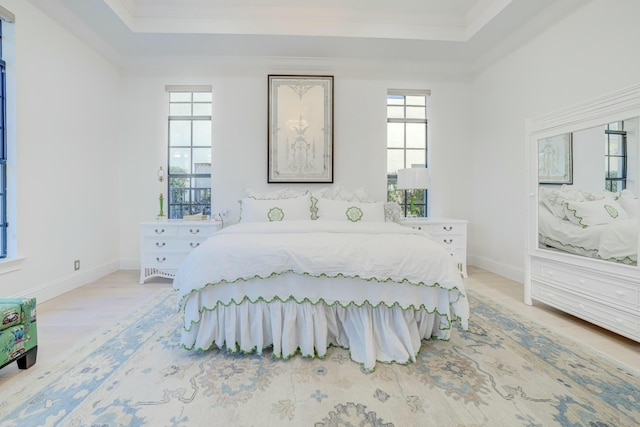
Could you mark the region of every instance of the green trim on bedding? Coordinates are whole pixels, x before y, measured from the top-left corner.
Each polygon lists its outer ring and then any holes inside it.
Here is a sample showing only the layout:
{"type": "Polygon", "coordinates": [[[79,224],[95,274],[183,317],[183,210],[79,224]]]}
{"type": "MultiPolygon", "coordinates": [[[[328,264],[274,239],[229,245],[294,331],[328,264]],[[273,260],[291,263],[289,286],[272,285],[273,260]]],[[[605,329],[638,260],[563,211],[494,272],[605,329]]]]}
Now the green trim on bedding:
{"type": "MultiPolygon", "coordinates": [[[[562,242],[539,233],[539,239],[542,239],[546,241],[550,241],[566,247],[570,247],[582,250],[586,252],[593,252],[594,257],[591,258],[596,259],[607,261],[619,263],[627,265],[635,265],[636,261],[629,256],[622,258],[617,258],[613,257],[609,258],[603,258],[597,255],[598,249],[589,249],[579,246],[574,245],[567,243],[562,242]]],[[[579,256],[584,256],[583,254],[579,256]]]]}
{"type": "MultiPolygon", "coordinates": [[[[313,303],[306,298],[301,301],[297,301],[291,296],[285,300],[275,296],[270,302],[261,297],[252,302],[247,296],[238,303],[233,300],[228,304],[224,304],[219,302],[213,307],[203,307],[199,312],[216,310],[220,306],[228,307],[233,304],[238,305],[248,302],[254,304],[261,302],[270,303],[276,300],[283,302],[293,301],[297,304],[301,304],[307,302],[315,306],[321,303],[328,307],[338,304],[345,309],[352,306],[363,307],[366,303],[374,309],[383,305],[390,309],[396,306],[404,312],[411,310],[424,310],[428,315],[436,314],[447,320],[439,323],[438,329],[442,331],[450,331],[455,323],[461,320],[460,316],[455,316],[452,322],[448,315],[440,313],[437,309],[430,311],[422,305],[418,308],[412,305],[406,308],[400,307],[397,302],[390,306],[382,302],[375,306],[366,300],[361,305],[352,302],[345,306],[336,301],[332,304],[328,304],[324,299],[320,299],[317,303],[313,303]]],[[[264,350],[273,347],[272,343],[260,349],[255,345],[250,351],[241,350],[237,342],[232,345],[228,345],[226,340],[220,347],[213,341],[208,348],[196,347],[195,343],[190,347],[180,343],[180,347],[186,350],[204,351],[208,351],[212,349],[218,349],[226,351],[232,354],[256,354],[261,355],[264,350]]],[[[279,360],[286,360],[299,354],[303,357],[324,359],[326,356],[326,352],[322,354],[318,353],[314,346],[314,354],[303,354],[299,346],[293,353],[283,356],[277,356],[272,354],[272,357],[279,360]]],[[[434,334],[430,337],[421,339],[421,341],[438,340],[448,342],[449,338],[440,338],[434,334]]],[[[375,361],[377,362],[390,364],[395,363],[405,365],[411,362],[411,357],[404,361],[398,361],[394,360],[387,362],[375,361]]],[[[360,364],[362,369],[369,372],[373,372],[375,368],[370,370],[365,367],[363,362],[356,362],[349,351],[349,358],[356,363],[360,364]]],[[[349,348],[328,342],[327,350],[332,347],[349,348]]],[[[192,321],[187,329],[184,325],[183,331],[190,331],[194,324],[200,323],[192,321]]],[[[462,330],[467,332],[468,328],[462,330]]]]}
{"type": "Polygon", "coordinates": [[[370,282],[386,283],[407,284],[414,286],[423,286],[435,288],[436,287],[450,291],[455,291],[464,296],[466,295],[456,286],[449,288],[443,287],[437,282],[430,284],[423,282],[413,282],[406,278],[399,280],[389,278],[383,279],[374,277],[366,278],[356,275],[346,275],[342,273],[338,273],[335,275],[331,275],[324,273],[315,274],[307,272],[297,272],[293,270],[287,270],[279,272],[273,272],[268,275],[264,276],[257,274],[253,276],[245,277],[241,277],[231,280],[224,279],[217,282],[209,283],[200,288],[192,289],[184,295],[178,304],[181,308],[186,298],[193,293],[198,292],[210,286],[214,286],[218,284],[229,284],[241,282],[245,282],[256,279],[265,279],[272,278],[277,276],[291,273],[292,274],[317,278],[326,278],[333,279],[337,278],[354,279],[358,279],[370,282]]]}

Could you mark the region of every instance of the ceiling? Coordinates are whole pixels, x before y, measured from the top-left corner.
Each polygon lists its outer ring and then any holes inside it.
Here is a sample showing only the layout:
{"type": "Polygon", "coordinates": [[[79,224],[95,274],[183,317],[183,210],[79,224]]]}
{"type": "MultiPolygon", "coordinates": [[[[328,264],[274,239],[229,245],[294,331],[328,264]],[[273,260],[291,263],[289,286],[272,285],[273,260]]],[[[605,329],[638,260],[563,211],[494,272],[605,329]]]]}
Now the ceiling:
{"type": "Polygon", "coordinates": [[[267,57],[288,58],[348,58],[352,60],[387,60],[391,62],[416,62],[470,64],[486,61],[526,41],[542,28],[553,23],[590,0],[321,0],[169,0],[28,0],[46,13],[117,65],[124,67],[149,61],[156,63],[178,57],[191,62],[208,58],[267,57]]]}

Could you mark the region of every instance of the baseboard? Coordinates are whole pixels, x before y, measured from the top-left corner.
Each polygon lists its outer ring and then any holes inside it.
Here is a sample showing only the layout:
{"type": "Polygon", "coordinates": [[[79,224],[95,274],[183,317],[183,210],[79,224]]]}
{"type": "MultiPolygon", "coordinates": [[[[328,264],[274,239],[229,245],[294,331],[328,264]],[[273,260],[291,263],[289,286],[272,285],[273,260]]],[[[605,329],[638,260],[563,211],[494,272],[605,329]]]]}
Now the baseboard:
{"type": "Polygon", "coordinates": [[[23,294],[16,295],[16,297],[35,297],[38,304],[85,285],[114,272],[118,271],[119,267],[119,262],[114,260],[93,268],[71,274],[55,280],[30,289],[23,294]]]}
{"type": "Polygon", "coordinates": [[[119,263],[119,269],[122,270],[140,270],[140,260],[138,259],[121,259],[119,263]]]}
{"type": "Polygon", "coordinates": [[[485,270],[499,275],[515,281],[519,283],[524,283],[524,272],[522,269],[499,263],[493,260],[477,256],[468,256],[467,259],[468,264],[481,268],[485,270]]]}

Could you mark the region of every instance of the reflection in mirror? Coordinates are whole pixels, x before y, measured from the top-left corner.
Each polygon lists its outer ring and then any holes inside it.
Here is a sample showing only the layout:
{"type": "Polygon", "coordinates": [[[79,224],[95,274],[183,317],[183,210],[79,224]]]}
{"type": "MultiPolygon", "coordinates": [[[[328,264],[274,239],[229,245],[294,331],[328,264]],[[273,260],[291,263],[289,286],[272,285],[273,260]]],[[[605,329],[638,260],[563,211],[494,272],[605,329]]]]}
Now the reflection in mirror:
{"type": "Polygon", "coordinates": [[[558,251],[624,264],[637,265],[640,200],[638,198],[638,160],[640,119],[635,118],[538,140],[538,167],[539,189],[538,224],[539,248],[558,251]]]}

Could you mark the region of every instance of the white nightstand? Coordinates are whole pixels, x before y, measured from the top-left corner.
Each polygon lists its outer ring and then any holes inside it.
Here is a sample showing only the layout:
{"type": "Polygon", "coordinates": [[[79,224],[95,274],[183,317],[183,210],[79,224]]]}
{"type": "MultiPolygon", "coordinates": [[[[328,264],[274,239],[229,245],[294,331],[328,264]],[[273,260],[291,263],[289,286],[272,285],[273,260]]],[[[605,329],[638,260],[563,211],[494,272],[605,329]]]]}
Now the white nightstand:
{"type": "Polygon", "coordinates": [[[196,221],[166,220],[140,223],[140,284],[150,277],[157,277],[174,278],[179,267],[188,254],[221,227],[221,223],[216,221],[196,221]]]}
{"type": "Polygon", "coordinates": [[[447,218],[406,218],[400,224],[428,232],[434,239],[437,242],[450,252],[457,262],[462,277],[467,278],[467,264],[466,260],[467,244],[467,220],[447,218]]]}

